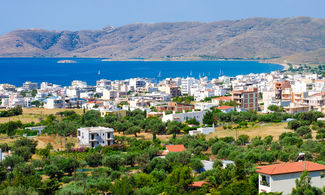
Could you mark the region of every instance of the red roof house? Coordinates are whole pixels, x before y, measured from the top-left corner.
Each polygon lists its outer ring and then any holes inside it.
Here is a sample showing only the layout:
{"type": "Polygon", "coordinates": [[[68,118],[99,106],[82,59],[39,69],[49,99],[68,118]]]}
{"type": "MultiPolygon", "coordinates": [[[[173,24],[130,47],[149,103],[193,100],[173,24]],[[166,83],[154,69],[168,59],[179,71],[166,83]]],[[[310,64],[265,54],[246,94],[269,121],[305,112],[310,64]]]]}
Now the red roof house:
{"type": "Polygon", "coordinates": [[[301,172],[305,171],[305,170],[309,172],[325,170],[325,165],[320,164],[308,161],[301,161],[299,162],[295,162],[278,164],[263,166],[256,167],[258,170],[256,172],[265,174],[270,175],[288,174],[289,173],[301,172]]]}
{"type": "Polygon", "coordinates": [[[227,113],[231,111],[234,111],[234,107],[230,106],[218,106],[220,107],[216,107],[216,109],[221,110],[223,112],[227,113]]]}
{"type": "Polygon", "coordinates": [[[186,150],[185,146],[183,145],[166,145],[166,149],[168,149],[164,151],[163,150],[162,155],[166,155],[170,152],[181,152],[186,150]]]}
{"type": "Polygon", "coordinates": [[[203,185],[208,184],[210,184],[208,182],[204,181],[195,181],[197,182],[193,182],[193,184],[188,185],[191,187],[197,188],[201,188],[203,185]]]}
{"type": "Polygon", "coordinates": [[[300,178],[302,171],[308,171],[311,179],[311,185],[316,187],[321,188],[325,187],[325,165],[320,164],[308,161],[301,161],[299,162],[294,162],[278,164],[263,166],[258,166],[256,172],[259,173],[259,192],[281,192],[285,195],[290,193],[291,195],[292,189],[296,187],[295,181],[300,178]]]}

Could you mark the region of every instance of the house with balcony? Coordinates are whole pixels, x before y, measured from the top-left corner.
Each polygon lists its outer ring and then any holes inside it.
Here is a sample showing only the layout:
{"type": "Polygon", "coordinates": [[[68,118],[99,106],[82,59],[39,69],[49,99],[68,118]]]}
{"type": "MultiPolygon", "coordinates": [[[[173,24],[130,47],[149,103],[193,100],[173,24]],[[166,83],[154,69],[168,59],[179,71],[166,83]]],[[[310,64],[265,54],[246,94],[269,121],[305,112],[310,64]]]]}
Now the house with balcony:
{"type": "Polygon", "coordinates": [[[244,90],[235,90],[231,92],[232,96],[232,100],[235,101],[240,108],[251,111],[257,111],[258,109],[258,89],[256,88],[250,88],[252,89],[244,90]]]}
{"type": "Polygon", "coordinates": [[[266,193],[273,192],[282,192],[283,195],[291,194],[292,189],[296,187],[295,180],[300,178],[302,172],[307,171],[309,172],[310,180],[311,185],[322,189],[325,185],[325,165],[320,164],[308,161],[300,161],[296,162],[277,164],[257,167],[257,171],[256,171],[259,175],[259,193],[266,192],[266,193]]]}
{"type": "Polygon", "coordinates": [[[79,141],[79,145],[82,146],[87,147],[91,147],[93,148],[99,145],[103,146],[107,146],[112,145],[114,140],[113,135],[114,130],[112,128],[102,127],[84,127],[86,128],[81,128],[77,130],[77,137],[79,141]]]}

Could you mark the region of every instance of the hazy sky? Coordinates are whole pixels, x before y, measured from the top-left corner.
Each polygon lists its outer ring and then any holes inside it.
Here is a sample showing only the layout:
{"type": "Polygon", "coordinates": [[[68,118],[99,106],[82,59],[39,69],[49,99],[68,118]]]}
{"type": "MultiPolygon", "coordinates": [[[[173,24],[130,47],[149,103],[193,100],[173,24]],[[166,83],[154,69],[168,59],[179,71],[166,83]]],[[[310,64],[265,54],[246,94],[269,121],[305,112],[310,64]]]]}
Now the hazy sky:
{"type": "Polygon", "coordinates": [[[144,22],[148,23],[161,22],[194,21],[209,22],[218,20],[233,19],[239,19],[259,16],[260,17],[277,17],[308,16],[325,18],[325,0],[0,0],[0,35],[16,29],[25,28],[36,28],[66,30],[99,29],[109,25],[117,27],[127,24],[139,22],[144,22]]]}

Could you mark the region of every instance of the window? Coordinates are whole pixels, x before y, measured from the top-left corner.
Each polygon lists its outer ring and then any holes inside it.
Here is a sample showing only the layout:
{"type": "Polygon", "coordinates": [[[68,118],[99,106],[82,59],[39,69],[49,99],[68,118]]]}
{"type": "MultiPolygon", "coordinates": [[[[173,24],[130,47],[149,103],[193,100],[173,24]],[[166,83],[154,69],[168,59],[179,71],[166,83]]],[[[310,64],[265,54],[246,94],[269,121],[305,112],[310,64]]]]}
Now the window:
{"type": "Polygon", "coordinates": [[[270,187],[270,176],[262,175],[261,176],[260,185],[261,185],[265,186],[270,187]]]}
{"type": "Polygon", "coordinates": [[[78,136],[80,136],[80,131],[78,131],[78,136]]]}
{"type": "Polygon", "coordinates": [[[325,171],[321,171],[320,173],[320,177],[323,178],[325,178],[325,171]]]}

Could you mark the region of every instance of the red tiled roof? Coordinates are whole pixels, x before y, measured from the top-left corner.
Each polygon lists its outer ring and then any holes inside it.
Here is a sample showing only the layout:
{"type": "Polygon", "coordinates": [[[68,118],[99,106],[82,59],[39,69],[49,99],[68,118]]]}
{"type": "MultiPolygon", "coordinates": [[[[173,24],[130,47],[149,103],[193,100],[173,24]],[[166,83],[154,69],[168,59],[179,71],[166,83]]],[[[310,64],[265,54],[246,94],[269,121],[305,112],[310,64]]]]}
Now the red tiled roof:
{"type": "Polygon", "coordinates": [[[194,187],[201,187],[205,184],[208,184],[208,182],[204,181],[198,181],[196,182],[192,182],[194,183],[189,185],[189,186],[194,187]]]}
{"type": "Polygon", "coordinates": [[[317,93],[309,96],[324,96],[325,94],[325,92],[320,92],[322,93],[317,93]]]}
{"type": "Polygon", "coordinates": [[[170,152],[181,152],[186,150],[187,149],[183,146],[185,145],[166,145],[167,150],[170,152]]]}
{"type": "Polygon", "coordinates": [[[234,107],[230,106],[219,106],[221,107],[216,107],[216,109],[225,110],[226,110],[234,107]]]}
{"type": "Polygon", "coordinates": [[[325,165],[320,164],[308,161],[302,161],[300,162],[285,163],[279,164],[270,165],[264,166],[260,166],[256,168],[258,169],[256,172],[265,174],[270,175],[274,175],[285,174],[289,173],[302,172],[305,170],[307,170],[309,172],[316,171],[325,170],[325,165]]]}
{"type": "Polygon", "coordinates": [[[92,103],[103,104],[103,102],[101,101],[88,101],[87,103],[91,104],[92,103]]]}
{"type": "Polygon", "coordinates": [[[212,99],[219,100],[232,100],[232,97],[230,96],[221,96],[223,97],[218,97],[212,99]]]}

